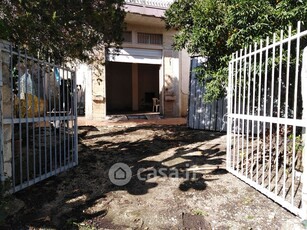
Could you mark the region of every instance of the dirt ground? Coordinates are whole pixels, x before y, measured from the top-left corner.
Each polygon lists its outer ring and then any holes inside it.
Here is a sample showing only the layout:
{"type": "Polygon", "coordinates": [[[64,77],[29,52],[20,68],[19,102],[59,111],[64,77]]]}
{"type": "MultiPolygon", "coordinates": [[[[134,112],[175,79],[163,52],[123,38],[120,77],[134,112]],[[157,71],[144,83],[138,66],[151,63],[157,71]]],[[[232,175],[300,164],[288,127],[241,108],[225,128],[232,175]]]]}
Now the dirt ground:
{"type": "Polygon", "coordinates": [[[266,197],[232,175],[225,170],[226,138],[225,134],[188,129],[184,124],[178,125],[154,124],[121,122],[109,124],[84,126],[79,126],[79,165],[73,169],[14,194],[14,198],[24,205],[22,209],[7,219],[4,229],[39,229],[43,228],[70,229],[303,229],[299,219],[266,197]],[[108,176],[109,170],[112,165],[119,162],[127,164],[132,172],[131,182],[123,186],[117,186],[111,183],[108,176]]]}

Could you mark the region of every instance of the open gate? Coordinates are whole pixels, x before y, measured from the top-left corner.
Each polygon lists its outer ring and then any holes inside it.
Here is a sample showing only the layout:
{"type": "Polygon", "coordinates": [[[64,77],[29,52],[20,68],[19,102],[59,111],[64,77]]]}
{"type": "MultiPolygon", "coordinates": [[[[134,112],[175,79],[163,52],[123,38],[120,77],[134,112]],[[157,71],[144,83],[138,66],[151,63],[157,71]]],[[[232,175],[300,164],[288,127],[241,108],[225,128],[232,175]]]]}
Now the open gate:
{"type": "Polygon", "coordinates": [[[307,184],[306,143],[307,111],[307,49],[304,50],[304,60],[302,60],[303,49],[307,46],[306,39],[307,31],[300,32],[300,22],[295,35],[291,35],[291,26],[285,37],[282,30],[277,41],[275,33],[271,40],[268,38],[264,41],[234,53],[229,65],[229,72],[227,140],[227,169],[235,175],[295,214],[307,219],[307,184]]]}
{"type": "Polygon", "coordinates": [[[1,181],[8,181],[14,193],[15,192],[63,171],[78,164],[77,115],[77,109],[75,72],[63,67],[34,58],[22,52],[11,44],[3,41],[0,41],[0,121],[0,171],[1,181]]]}

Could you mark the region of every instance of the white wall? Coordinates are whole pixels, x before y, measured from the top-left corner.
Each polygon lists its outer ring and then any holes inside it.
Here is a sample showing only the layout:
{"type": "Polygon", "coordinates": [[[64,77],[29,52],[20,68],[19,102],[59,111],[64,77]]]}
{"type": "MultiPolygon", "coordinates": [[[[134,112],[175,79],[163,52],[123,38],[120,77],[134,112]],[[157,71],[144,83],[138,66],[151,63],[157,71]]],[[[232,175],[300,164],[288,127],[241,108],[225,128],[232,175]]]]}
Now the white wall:
{"type": "MultiPolygon", "coordinates": [[[[82,90],[84,90],[83,94],[84,96],[82,99],[85,106],[85,114],[88,118],[92,118],[92,71],[88,64],[83,63],[83,64],[78,65],[76,69],[76,84],[82,86],[82,90]]],[[[78,101],[80,101],[81,97],[80,92],[78,95],[78,101]]]]}

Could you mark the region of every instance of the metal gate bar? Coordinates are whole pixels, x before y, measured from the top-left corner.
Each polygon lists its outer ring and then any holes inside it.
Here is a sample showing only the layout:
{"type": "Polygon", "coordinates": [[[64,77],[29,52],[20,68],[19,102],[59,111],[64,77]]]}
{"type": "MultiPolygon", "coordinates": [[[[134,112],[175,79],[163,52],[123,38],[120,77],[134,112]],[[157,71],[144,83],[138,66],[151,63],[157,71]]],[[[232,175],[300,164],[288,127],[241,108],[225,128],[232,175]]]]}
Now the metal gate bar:
{"type": "Polygon", "coordinates": [[[228,93],[227,153],[227,169],[235,175],[295,214],[302,216],[306,215],[307,209],[303,204],[307,197],[302,197],[303,179],[306,172],[303,166],[304,162],[303,153],[306,149],[306,137],[307,119],[302,117],[302,101],[307,100],[305,94],[306,89],[299,78],[301,71],[301,51],[307,44],[301,39],[307,35],[307,31],[300,32],[300,24],[298,22],[297,33],[293,36],[290,26],[286,39],[282,30],[279,36],[280,40],[276,42],[276,33],[271,42],[268,37],[264,43],[261,39],[260,44],[255,43],[253,47],[249,46],[232,55],[232,59],[229,64],[228,93]],[[298,87],[301,86],[301,93],[298,87]]]}
{"type": "Polygon", "coordinates": [[[77,96],[75,72],[67,68],[29,56],[26,52],[22,53],[20,49],[15,48],[12,44],[6,42],[2,42],[0,52],[0,56],[3,61],[0,66],[0,76],[3,82],[1,93],[3,99],[2,104],[2,125],[1,134],[3,137],[1,141],[2,151],[0,155],[3,162],[0,166],[0,171],[2,180],[9,180],[12,185],[12,192],[16,192],[22,189],[66,170],[78,164],[77,113],[77,96]]]}

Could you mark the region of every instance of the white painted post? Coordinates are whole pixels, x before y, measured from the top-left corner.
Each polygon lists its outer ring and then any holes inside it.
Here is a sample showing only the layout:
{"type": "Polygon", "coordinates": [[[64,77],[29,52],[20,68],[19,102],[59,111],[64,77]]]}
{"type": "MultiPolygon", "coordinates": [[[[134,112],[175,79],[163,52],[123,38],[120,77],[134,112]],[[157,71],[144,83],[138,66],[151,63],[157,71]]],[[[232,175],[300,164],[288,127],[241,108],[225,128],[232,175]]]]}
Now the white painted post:
{"type": "Polygon", "coordinates": [[[228,74],[228,83],[227,102],[227,143],[226,162],[226,168],[227,170],[231,169],[231,153],[232,129],[231,131],[232,125],[232,121],[230,115],[232,112],[232,108],[233,90],[233,86],[232,82],[233,74],[233,58],[234,56],[232,54],[232,59],[230,63],[229,61],[228,74]]]}
{"type": "MultiPolygon", "coordinates": [[[[303,147],[304,145],[303,152],[303,170],[302,181],[303,185],[302,192],[302,208],[301,213],[300,215],[302,219],[307,219],[307,140],[306,125],[303,129],[303,137],[302,135],[303,141],[303,147]]],[[[306,92],[307,88],[307,47],[306,47],[303,52],[302,71],[301,75],[302,79],[302,83],[301,92],[302,96],[303,106],[302,120],[305,120],[305,125],[307,122],[307,96],[306,92]]]]}

